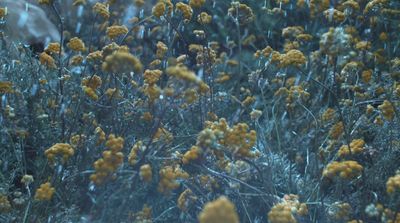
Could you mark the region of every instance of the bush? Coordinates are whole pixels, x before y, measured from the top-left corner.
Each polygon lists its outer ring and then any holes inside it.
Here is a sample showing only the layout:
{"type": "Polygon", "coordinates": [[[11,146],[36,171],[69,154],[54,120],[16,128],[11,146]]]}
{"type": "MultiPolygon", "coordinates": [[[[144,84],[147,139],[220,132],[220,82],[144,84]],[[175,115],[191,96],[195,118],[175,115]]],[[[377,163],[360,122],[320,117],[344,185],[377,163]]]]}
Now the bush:
{"type": "Polygon", "coordinates": [[[34,48],[31,38],[13,39],[11,28],[22,29],[26,26],[10,27],[7,5],[0,5],[2,40],[0,55],[0,126],[0,203],[0,222],[268,222],[272,223],[299,222],[400,222],[400,151],[399,136],[400,62],[397,33],[399,28],[400,6],[396,0],[318,1],[288,0],[239,2],[207,0],[173,1],[84,1],[38,1],[60,32],[49,43],[40,41],[34,48]]]}

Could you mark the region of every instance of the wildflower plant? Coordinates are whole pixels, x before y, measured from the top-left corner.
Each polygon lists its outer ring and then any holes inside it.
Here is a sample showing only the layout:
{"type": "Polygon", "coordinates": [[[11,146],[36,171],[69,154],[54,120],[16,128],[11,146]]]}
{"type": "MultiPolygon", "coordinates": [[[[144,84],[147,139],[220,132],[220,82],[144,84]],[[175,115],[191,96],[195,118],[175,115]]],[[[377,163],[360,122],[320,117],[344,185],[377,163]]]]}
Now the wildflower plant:
{"type": "Polygon", "coordinates": [[[21,1],[43,13],[47,21],[59,29],[46,40],[25,35],[17,38],[10,26],[20,4],[6,0],[0,2],[0,132],[0,159],[0,222],[92,221],[97,222],[335,222],[398,222],[400,198],[398,166],[400,154],[399,147],[400,53],[398,49],[398,31],[400,5],[394,0],[352,1],[277,0],[269,1],[164,0],[145,1],[111,0],[106,1],[60,0],[21,1]]]}

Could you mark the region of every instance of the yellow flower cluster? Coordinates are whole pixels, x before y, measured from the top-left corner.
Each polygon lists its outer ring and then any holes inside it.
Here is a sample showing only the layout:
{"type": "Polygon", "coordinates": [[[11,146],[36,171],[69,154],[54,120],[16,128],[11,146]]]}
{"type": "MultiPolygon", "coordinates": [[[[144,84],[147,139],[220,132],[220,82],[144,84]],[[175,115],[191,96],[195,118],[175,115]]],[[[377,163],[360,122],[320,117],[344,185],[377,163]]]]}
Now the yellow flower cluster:
{"type": "Polygon", "coordinates": [[[84,52],[86,50],[84,42],[79,38],[78,37],[74,37],[70,39],[67,45],[71,50],[79,52],[84,52]]]}
{"type": "Polygon", "coordinates": [[[95,132],[95,133],[97,136],[97,140],[96,145],[100,145],[102,143],[106,140],[106,135],[104,131],[99,127],[96,127],[95,132]]]}
{"type": "Polygon", "coordinates": [[[349,145],[342,145],[340,148],[338,152],[338,156],[342,158],[343,158],[351,154],[353,155],[358,154],[363,152],[364,150],[365,143],[363,139],[354,139],[350,144],[350,150],[348,146],[349,145]]]}
{"type": "Polygon", "coordinates": [[[331,139],[335,139],[336,140],[342,135],[344,131],[344,127],[343,122],[341,122],[341,121],[337,123],[332,126],[329,132],[329,135],[331,139]]]}
{"type": "Polygon", "coordinates": [[[223,196],[222,196],[217,199],[213,201],[206,204],[201,212],[198,217],[199,223],[239,223],[239,217],[236,211],[236,207],[227,197],[223,196]]]}
{"type": "Polygon", "coordinates": [[[128,161],[130,165],[134,166],[138,161],[138,156],[139,152],[140,152],[144,151],[145,147],[143,146],[143,142],[141,141],[139,141],[135,143],[131,149],[130,153],[128,157],[128,161]]]}
{"type": "Polygon", "coordinates": [[[122,51],[123,50],[119,50],[106,57],[105,60],[102,65],[102,69],[105,71],[117,73],[128,73],[132,71],[139,73],[143,70],[143,66],[140,60],[136,57],[128,52],[122,51]]]}
{"type": "Polygon", "coordinates": [[[84,57],[80,55],[77,55],[73,56],[70,60],[70,65],[74,66],[78,66],[82,64],[84,58],[82,58],[84,57]]]}
{"type": "Polygon", "coordinates": [[[125,25],[115,25],[107,28],[106,32],[107,36],[111,39],[113,39],[121,35],[123,35],[127,34],[129,30],[128,29],[125,25]]]}
{"type": "Polygon", "coordinates": [[[101,77],[100,77],[96,75],[92,75],[94,76],[84,78],[81,82],[84,93],[89,97],[94,100],[98,100],[98,96],[96,92],[97,88],[101,87],[102,81],[101,77]]]}
{"type": "Polygon", "coordinates": [[[324,122],[328,122],[334,119],[336,115],[336,113],[335,109],[331,108],[327,108],[322,115],[322,121],[324,122]]]}
{"type": "Polygon", "coordinates": [[[0,94],[10,93],[13,92],[12,85],[12,83],[8,81],[0,81],[0,94]]]}
{"type": "Polygon", "coordinates": [[[169,67],[166,69],[166,73],[171,76],[175,77],[175,78],[183,80],[191,83],[195,83],[199,81],[196,75],[193,71],[190,71],[187,67],[182,65],[183,66],[175,66],[169,67]]]}
{"type": "Polygon", "coordinates": [[[89,53],[86,58],[88,62],[92,62],[92,63],[101,61],[103,58],[102,51],[95,51],[90,53],[89,53]]]}
{"type": "Polygon", "coordinates": [[[197,146],[202,147],[210,147],[212,148],[216,146],[216,142],[227,149],[236,156],[241,157],[253,158],[257,156],[258,153],[252,151],[253,146],[254,146],[257,139],[256,132],[255,130],[249,130],[249,126],[245,123],[239,123],[231,127],[230,128],[228,124],[225,119],[221,118],[218,122],[214,122],[206,121],[206,128],[200,132],[197,141],[197,146]]]}
{"type": "Polygon", "coordinates": [[[189,3],[190,6],[194,8],[199,8],[203,6],[205,4],[206,0],[190,0],[189,3]]]}
{"type": "Polygon", "coordinates": [[[186,189],[186,190],[182,192],[178,198],[177,203],[178,208],[183,212],[187,212],[190,206],[193,205],[194,201],[198,199],[197,198],[190,189],[186,189]]]}
{"type": "Polygon", "coordinates": [[[193,13],[193,9],[188,5],[184,3],[180,2],[179,1],[176,5],[176,9],[180,11],[182,14],[185,21],[186,22],[190,21],[192,17],[193,13]]]}
{"type": "Polygon", "coordinates": [[[209,86],[204,82],[198,78],[194,72],[189,70],[186,66],[182,65],[178,65],[176,66],[172,66],[167,68],[166,70],[166,74],[170,76],[175,77],[176,79],[191,83],[196,84],[200,93],[205,93],[209,91],[209,86]]]}
{"type": "Polygon", "coordinates": [[[199,23],[203,25],[211,23],[212,19],[212,16],[206,13],[207,12],[203,12],[199,14],[197,20],[199,23]]]}
{"type": "Polygon", "coordinates": [[[124,141],[123,137],[117,137],[113,134],[110,134],[105,144],[108,149],[102,153],[103,157],[94,162],[95,173],[90,176],[90,180],[99,186],[101,184],[114,173],[123,162],[123,154],[121,151],[123,147],[124,141]]]}
{"type": "Polygon", "coordinates": [[[166,166],[161,169],[160,168],[159,174],[160,180],[158,186],[158,190],[159,192],[164,194],[168,194],[173,190],[177,189],[180,186],[179,179],[185,179],[189,178],[189,175],[178,166],[172,167],[174,166],[166,166]]]}
{"type": "Polygon", "coordinates": [[[396,192],[400,192],[400,171],[399,173],[392,177],[390,177],[386,183],[386,190],[388,194],[392,194],[396,192]]]}
{"type": "Polygon", "coordinates": [[[298,223],[292,214],[291,210],[291,206],[288,205],[284,203],[281,203],[274,205],[268,214],[268,218],[269,222],[274,223],[298,223]]]}
{"type": "Polygon", "coordinates": [[[97,2],[96,3],[93,7],[93,11],[98,14],[102,17],[107,20],[108,18],[109,20],[110,14],[109,10],[108,5],[97,2]]]}
{"type": "Polygon", "coordinates": [[[74,155],[74,151],[73,147],[69,144],[65,143],[57,143],[45,151],[45,154],[50,163],[54,163],[57,155],[61,155],[62,157],[62,162],[66,162],[70,157],[74,155]]]}
{"type": "Polygon", "coordinates": [[[144,74],[143,75],[144,79],[144,83],[151,85],[156,84],[159,80],[163,72],[160,70],[145,70],[144,74]]]}
{"type": "Polygon", "coordinates": [[[56,66],[54,58],[50,56],[50,55],[45,52],[42,52],[39,56],[39,62],[43,65],[47,66],[49,68],[55,68],[56,66]]]}
{"type": "Polygon", "coordinates": [[[6,195],[0,194],[0,213],[6,213],[10,211],[11,209],[12,208],[10,203],[6,195]]]}
{"type": "Polygon", "coordinates": [[[60,45],[61,44],[57,43],[53,42],[54,43],[49,43],[49,45],[45,48],[45,52],[49,54],[59,54],[60,50],[61,50],[60,45]]]}
{"type": "Polygon", "coordinates": [[[365,7],[363,13],[366,14],[373,10],[374,9],[381,8],[388,3],[388,0],[372,0],[368,2],[365,7]]]}
{"type": "Polygon", "coordinates": [[[274,205],[268,214],[268,220],[272,223],[297,223],[296,219],[295,218],[296,215],[300,216],[304,216],[308,213],[308,209],[306,204],[304,203],[300,203],[298,199],[298,196],[293,194],[288,194],[290,195],[285,195],[282,201],[283,202],[277,203],[279,204],[274,205]]]}
{"type": "Polygon", "coordinates": [[[167,45],[160,41],[158,41],[156,45],[157,48],[156,55],[157,58],[162,59],[165,55],[168,50],[168,49],[167,45]]]}
{"type": "Polygon", "coordinates": [[[329,163],[323,172],[323,177],[325,177],[329,179],[332,179],[338,176],[339,177],[346,180],[350,180],[357,177],[358,176],[362,174],[363,168],[358,162],[354,161],[345,161],[339,162],[335,161],[330,163],[329,163]]]}
{"type": "Polygon", "coordinates": [[[55,192],[55,190],[52,186],[50,182],[46,182],[46,183],[41,184],[39,188],[36,190],[35,197],[34,195],[35,200],[44,201],[50,201],[53,196],[55,192]]]}
{"type": "Polygon", "coordinates": [[[328,210],[328,214],[333,220],[340,221],[348,221],[350,217],[352,210],[352,209],[349,203],[337,202],[336,202],[331,205],[328,210]]]}
{"type": "Polygon", "coordinates": [[[393,107],[392,103],[387,100],[385,100],[382,104],[378,106],[381,112],[383,117],[387,120],[389,121],[393,120],[395,113],[394,107],[393,107]]]}
{"type": "Polygon", "coordinates": [[[173,5],[171,1],[172,0],[159,0],[156,4],[152,9],[152,13],[155,17],[159,18],[164,15],[167,9],[169,10],[167,11],[169,15],[171,14],[173,9],[173,5]]]}
{"type": "Polygon", "coordinates": [[[231,6],[228,10],[228,15],[229,15],[236,20],[239,24],[244,25],[249,23],[253,21],[255,17],[253,11],[250,7],[245,4],[240,3],[235,1],[231,3],[231,6]]]}
{"type": "Polygon", "coordinates": [[[200,156],[202,152],[200,148],[197,146],[193,146],[183,155],[182,159],[182,163],[184,164],[188,164],[192,161],[197,160],[200,156]]]}
{"type": "Polygon", "coordinates": [[[151,181],[152,179],[152,169],[150,165],[149,164],[145,164],[140,167],[140,172],[139,172],[141,180],[142,180],[147,183],[151,181]]]}
{"type": "Polygon", "coordinates": [[[337,22],[343,22],[345,18],[345,14],[343,12],[333,8],[332,9],[328,9],[323,12],[324,15],[326,19],[332,22],[332,21],[337,22]]]}
{"type": "Polygon", "coordinates": [[[279,66],[282,67],[294,66],[298,67],[305,64],[306,63],[306,59],[303,53],[300,51],[296,49],[291,49],[293,50],[290,50],[286,53],[281,55],[280,58],[280,62],[279,66]]]}
{"type": "Polygon", "coordinates": [[[133,222],[136,223],[152,223],[152,208],[150,207],[146,204],[144,204],[142,210],[136,213],[134,213],[132,214],[133,222]]]}

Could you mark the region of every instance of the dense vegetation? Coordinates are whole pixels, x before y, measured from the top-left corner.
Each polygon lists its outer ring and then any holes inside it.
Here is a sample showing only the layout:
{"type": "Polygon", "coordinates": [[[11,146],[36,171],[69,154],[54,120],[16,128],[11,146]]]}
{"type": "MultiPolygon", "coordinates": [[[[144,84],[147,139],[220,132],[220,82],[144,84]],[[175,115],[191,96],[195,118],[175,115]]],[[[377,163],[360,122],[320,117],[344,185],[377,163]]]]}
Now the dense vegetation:
{"type": "Polygon", "coordinates": [[[212,223],[263,222],[277,223],[336,222],[356,223],[367,222],[400,223],[400,50],[400,2],[396,0],[276,0],[254,1],[200,0],[179,1],[171,0],[147,1],[141,0],[75,1],[39,0],[35,3],[44,10],[59,32],[49,43],[33,39],[27,34],[17,41],[12,30],[25,33],[13,18],[13,10],[0,2],[1,33],[0,72],[0,222],[189,222],[212,223]]]}

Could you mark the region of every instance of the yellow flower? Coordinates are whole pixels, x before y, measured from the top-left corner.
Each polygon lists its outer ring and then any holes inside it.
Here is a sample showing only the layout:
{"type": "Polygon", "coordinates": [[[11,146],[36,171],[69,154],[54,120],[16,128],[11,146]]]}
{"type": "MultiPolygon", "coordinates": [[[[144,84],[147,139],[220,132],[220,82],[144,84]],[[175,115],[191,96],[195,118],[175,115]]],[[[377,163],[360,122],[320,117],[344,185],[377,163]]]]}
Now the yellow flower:
{"type": "Polygon", "coordinates": [[[235,206],[227,197],[223,196],[222,196],[217,199],[211,202],[208,202],[204,207],[200,214],[199,213],[198,219],[200,223],[239,223],[239,217],[236,211],[236,207],[235,206]]]}
{"type": "Polygon", "coordinates": [[[392,104],[392,103],[387,100],[386,100],[379,106],[378,107],[381,111],[384,118],[389,121],[393,120],[395,113],[394,108],[392,104]]]}
{"type": "Polygon", "coordinates": [[[159,18],[164,15],[166,8],[166,6],[164,2],[160,1],[152,8],[152,13],[155,17],[159,18]]]}
{"type": "Polygon", "coordinates": [[[86,50],[85,45],[83,41],[77,37],[73,37],[75,38],[71,38],[67,45],[71,50],[75,51],[82,52],[86,50]]]}
{"type": "Polygon", "coordinates": [[[53,54],[59,54],[60,50],[61,50],[60,45],[59,43],[51,43],[46,47],[45,52],[49,54],[55,53],[53,54]]]}
{"type": "Polygon", "coordinates": [[[143,181],[147,183],[151,181],[152,177],[152,169],[150,165],[149,164],[145,164],[140,167],[140,176],[143,181]]]}
{"type": "Polygon", "coordinates": [[[157,45],[156,57],[160,59],[163,58],[168,50],[168,49],[167,45],[160,41],[158,41],[156,47],[157,45]]]}
{"type": "Polygon", "coordinates": [[[400,174],[396,174],[395,176],[389,178],[386,184],[386,189],[388,194],[392,194],[396,192],[397,191],[399,191],[400,193],[400,174]]]}
{"type": "Polygon", "coordinates": [[[301,51],[295,49],[291,49],[293,50],[290,50],[285,54],[282,55],[280,59],[280,66],[282,67],[286,67],[291,65],[296,66],[300,66],[306,63],[306,59],[304,55],[301,51]]]}
{"type": "Polygon", "coordinates": [[[243,25],[249,23],[253,21],[255,17],[251,8],[245,4],[242,4],[238,2],[233,2],[232,1],[231,6],[228,10],[228,15],[229,15],[233,18],[238,21],[239,24],[243,25]]]}
{"type": "Polygon", "coordinates": [[[12,83],[8,81],[0,81],[0,94],[11,93],[13,92],[12,85],[12,83]]]}
{"type": "Polygon", "coordinates": [[[55,191],[54,187],[52,187],[50,182],[46,182],[48,183],[41,184],[39,188],[36,191],[35,196],[35,200],[44,201],[50,201],[53,196],[55,192],[55,191]]]}
{"type": "Polygon", "coordinates": [[[199,23],[203,25],[211,23],[212,19],[212,16],[206,13],[207,12],[203,12],[199,14],[197,20],[199,23]]]}
{"type": "Polygon", "coordinates": [[[203,6],[205,4],[206,0],[190,0],[189,3],[190,6],[195,8],[199,8],[203,6]]]}
{"type": "Polygon", "coordinates": [[[100,15],[101,16],[105,19],[109,19],[110,15],[108,5],[97,2],[96,3],[93,7],[93,11],[100,15]]]}
{"type": "Polygon", "coordinates": [[[144,75],[144,81],[145,83],[150,85],[153,84],[157,83],[160,78],[162,74],[162,71],[160,70],[145,70],[143,77],[144,75]]]}
{"type": "Polygon", "coordinates": [[[139,59],[128,52],[120,51],[118,51],[114,53],[106,57],[106,58],[102,65],[102,70],[117,73],[128,73],[132,71],[139,73],[143,70],[143,66],[139,59]]]}
{"type": "Polygon", "coordinates": [[[39,56],[39,61],[42,65],[46,65],[49,68],[54,68],[56,67],[54,58],[49,55],[45,52],[42,52],[39,56]]]}
{"type": "Polygon", "coordinates": [[[72,156],[74,155],[74,150],[71,145],[64,143],[57,143],[45,151],[45,154],[50,163],[54,163],[55,159],[56,156],[59,155],[63,157],[62,161],[65,162],[72,156]]]}
{"type": "Polygon", "coordinates": [[[363,168],[358,162],[354,161],[346,161],[340,162],[334,161],[330,163],[329,163],[323,172],[323,177],[327,178],[332,179],[336,177],[340,177],[342,179],[353,179],[360,175],[361,175],[363,168]]]}
{"type": "Polygon", "coordinates": [[[343,122],[339,122],[335,124],[331,127],[331,128],[329,132],[329,135],[331,138],[336,140],[337,139],[342,135],[344,131],[344,127],[343,122]]]}
{"type": "Polygon", "coordinates": [[[191,161],[196,160],[198,159],[201,153],[201,151],[199,147],[197,146],[192,146],[190,150],[189,150],[183,155],[182,159],[182,163],[185,164],[189,164],[191,161]]]}
{"type": "Polygon", "coordinates": [[[128,33],[128,30],[126,26],[122,25],[123,26],[116,25],[115,26],[111,26],[107,28],[106,32],[108,37],[111,39],[113,39],[121,35],[124,35],[128,33]]]}
{"type": "Polygon", "coordinates": [[[83,56],[80,55],[77,55],[73,56],[70,60],[70,64],[74,66],[78,66],[82,64],[83,60],[83,56]]]}
{"type": "Polygon", "coordinates": [[[176,5],[177,10],[181,11],[181,12],[183,16],[186,21],[187,23],[187,21],[191,20],[193,13],[193,12],[192,8],[188,5],[184,3],[180,2],[179,1],[176,5]]]}

